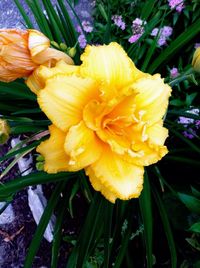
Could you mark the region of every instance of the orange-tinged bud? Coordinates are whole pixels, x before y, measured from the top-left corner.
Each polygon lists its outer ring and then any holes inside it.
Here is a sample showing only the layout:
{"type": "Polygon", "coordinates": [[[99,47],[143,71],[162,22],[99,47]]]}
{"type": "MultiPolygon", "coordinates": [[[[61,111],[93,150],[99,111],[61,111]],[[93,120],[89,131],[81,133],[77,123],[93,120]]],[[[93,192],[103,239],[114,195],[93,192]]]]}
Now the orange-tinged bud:
{"type": "Polygon", "coordinates": [[[0,144],[2,144],[6,143],[7,139],[8,140],[10,132],[10,129],[6,121],[1,119],[0,120],[0,144]]]}
{"type": "Polygon", "coordinates": [[[49,67],[54,65],[58,60],[63,60],[69,64],[73,64],[73,60],[69,56],[62,52],[52,48],[50,48],[50,42],[48,38],[39,31],[30,29],[31,30],[5,29],[0,29],[0,81],[6,82],[10,82],[18,78],[25,77],[29,76],[39,65],[43,64],[49,67]]]}
{"type": "Polygon", "coordinates": [[[200,47],[198,47],[195,52],[193,56],[192,65],[194,69],[196,72],[200,72],[200,47]]]}

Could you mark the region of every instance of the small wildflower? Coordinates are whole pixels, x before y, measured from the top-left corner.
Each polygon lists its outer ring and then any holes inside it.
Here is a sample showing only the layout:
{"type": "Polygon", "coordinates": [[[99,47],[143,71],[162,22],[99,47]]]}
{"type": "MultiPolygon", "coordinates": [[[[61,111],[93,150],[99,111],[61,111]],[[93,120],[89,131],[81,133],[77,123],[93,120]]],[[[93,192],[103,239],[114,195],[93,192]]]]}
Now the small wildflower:
{"type": "MultiPolygon", "coordinates": [[[[188,130],[183,131],[183,135],[187,138],[192,139],[196,137],[197,135],[197,130],[199,130],[200,126],[200,120],[196,120],[192,118],[189,118],[181,116],[178,120],[178,123],[183,125],[188,130]]],[[[192,109],[185,112],[196,115],[199,115],[199,109],[196,108],[192,109]]]]}
{"type": "Polygon", "coordinates": [[[143,35],[141,34],[136,34],[134,35],[133,35],[128,39],[129,43],[134,43],[143,35]]]}
{"type": "Polygon", "coordinates": [[[159,29],[158,28],[154,28],[151,33],[151,37],[152,36],[156,37],[158,33],[159,29]]]}
{"type": "Polygon", "coordinates": [[[76,28],[78,33],[82,34],[81,33],[83,32],[80,26],[76,26],[78,27],[76,28]]]}
{"type": "Polygon", "coordinates": [[[173,31],[172,27],[168,26],[164,26],[163,28],[157,29],[159,28],[154,28],[151,33],[151,37],[152,36],[156,37],[158,34],[158,40],[157,42],[160,47],[167,44],[167,39],[171,36],[173,31]]]}
{"type": "Polygon", "coordinates": [[[173,67],[170,71],[170,76],[171,78],[175,78],[180,75],[179,74],[179,73],[177,68],[175,67],[173,67]]]}
{"type": "Polygon", "coordinates": [[[190,129],[187,130],[189,131],[184,131],[183,134],[186,138],[191,139],[193,139],[196,135],[197,137],[196,132],[195,130],[194,132],[194,130],[190,128],[190,129]]]}
{"type": "Polygon", "coordinates": [[[112,18],[112,19],[114,22],[114,24],[122,30],[125,30],[126,24],[125,26],[125,22],[122,20],[122,16],[117,15],[113,15],[112,18]]]}
{"type": "Polygon", "coordinates": [[[162,29],[162,35],[166,37],[167,37],[171,36],[173,31],[172,27],[168,26],[164,26],[162,29]]]}
{"type": "Polygon", "coordinates": [[[144,26],[146,23],[146,21],[144,21],[138,18],[136,18],[136,19],[132,21],[132,30],[133,34],[128,40],[130,43],[134,43],[135,42],[141,37],[144,32],[144,26]]]}
{"type": "Polygon", "coordinates": [[[132,20],[132,24],[135,25],[141,26],[146,24],[147,22],[142,20],[138,18],[136,18],[133,22],[132,20]]]}
{"type": "Polygon", "coordinates": [[[185,8],[184,1],[185,0],[168,0],[169,5],[171,9],[172,9],[176,8],[175,9],[178,13],[182,13],[180,12],[185,8]]]}
{"type": "Polygon", "coordinates": [[[89,21],[84,20],[83,22],[82,20],[82,25],[85,32],[89,33],[93,31],[93,27],[89,21]]]}
{"type": "Polygon", "coordinates": [[[146,25],[146,21],[144,21],[138,18],[136,18],[136,19],[132,21],[132,29],[133,35],[140,34],[142,35],[144,32],[144,25],[146,25]]]}
{"type": "Polygon", "coordinates": [[[85,48],[87,44],[87,41],[84,35],[83,34],[79,35],[78,40],[78,41],[81,48],[85,48]]]}

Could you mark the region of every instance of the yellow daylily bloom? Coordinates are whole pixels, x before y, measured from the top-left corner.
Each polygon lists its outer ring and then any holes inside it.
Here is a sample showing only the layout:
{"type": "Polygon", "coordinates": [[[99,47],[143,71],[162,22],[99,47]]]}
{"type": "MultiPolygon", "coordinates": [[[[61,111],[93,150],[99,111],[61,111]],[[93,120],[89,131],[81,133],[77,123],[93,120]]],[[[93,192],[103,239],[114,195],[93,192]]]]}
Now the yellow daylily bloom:
{"type": "Polygon", "coordinates": [[[0,81],[6,82],[10,82],[18,78],[25,77],[29,76],[39,65],[44,64],[50,67],[54,65],[59,60],[63,60],[69,64],[73,64],[73,60],[69,56],[62,52],[52,48],[50,48],[50,42],[48,38],[40,32],[36,30],[31,29],[27,30],[9,29],[0,29],[0,81]]]}
{"type": "Polygon", "coordinates": [[[54,125],[50,128],[57,129],[57,132],[51,131],[50,138],[39,146],[37,151],[45,157],[45,171],[50,172],[53,164],[53,172],[60,171],[60,158],[65,170],[72,171],[84,169],[89,177],[91,183],[95,190],[99,191],[109,200],[114,203],[117,198],[124,200],[139,197],[142,190],[144,167],[157,162],[168,152],[164,144],[169,132],[163,126],[163,117],[166,112],[171,89],[158,74],[153,76],[139,71],[120,45],[114,42],[108,45],[98,46],[88,46],[81,58],[83,64],[69,73],[67,64],[61,63],[66,66],[66,71],[62,71],[65,67],[59,68],[41,67],[39,76],[43,89],[38,91],[38,102],[41,108],[54,125]],[[58,138],[59,142],[55,142],[58,138]],[[54,163],[50,163],[54,159],[54,163]]]}
{"type": "Polygon", "coordinates": [[[194,56],[193,54],[192,65],[193,67],[196,72],[200,72],[200,47],[198,47],[195,51],[194,56]]]}

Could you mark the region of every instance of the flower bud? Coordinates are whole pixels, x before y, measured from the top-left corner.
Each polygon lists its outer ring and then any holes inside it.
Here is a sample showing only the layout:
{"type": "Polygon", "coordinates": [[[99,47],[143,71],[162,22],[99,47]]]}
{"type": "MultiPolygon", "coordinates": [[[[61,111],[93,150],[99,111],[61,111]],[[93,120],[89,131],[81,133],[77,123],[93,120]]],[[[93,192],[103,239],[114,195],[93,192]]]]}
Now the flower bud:
{"type": "Polygon", "coordinates": [[[51,45],[58,49],[60,49],[60,47],[58,43],[54,41],[51,41],[51,45]]]}
{"type": "Polygon", "coordinates": [[[6,121],[1,119],[0,120],[0,144],[2,144],[6,143],[9,137],[10,131],[10,129],[6,121]]]}
{"type": "Polygon", "coordinates": [[[56,62],[60,60],[64,60],[68,64],[73,64],[73,60],[69,56],[62,52],[56,49],[50,48],[50,40],[44,35],[40,32],[36,30],[30,29],[26,30],[10,29],[0,29],[0,81],[6,82],[10,82],[18,78],[27,77],[40,65],[54,66],[56,62]]]}
{"type": "Polygon", "coordinates": [[[193,56],[192,63],[193,68],[196,72],[200,72],[200,47],[198,47],[195,52],[193,56]]]}
{"type": "Polygon", "coordinates": [[[74,47],[70,48],[68,51],[68,55],[73,58],[76,54],[76,48],[74,47]]]}
{"type": "Polygon", "coordinates": [[[61,50],[65,51],[65,49],[66,51],[68,47],[67,46],[65,43],[60,43],[60,46],[61,50]]]}

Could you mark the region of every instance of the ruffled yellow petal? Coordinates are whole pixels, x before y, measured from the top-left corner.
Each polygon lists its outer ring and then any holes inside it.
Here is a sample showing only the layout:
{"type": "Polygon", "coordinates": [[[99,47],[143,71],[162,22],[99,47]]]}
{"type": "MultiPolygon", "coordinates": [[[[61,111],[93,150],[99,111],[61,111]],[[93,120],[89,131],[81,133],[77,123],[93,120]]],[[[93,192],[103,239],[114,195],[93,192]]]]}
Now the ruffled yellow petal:
{"type": "Polygon", "coordinates": [[[123,49],[119,44],[113,42],[108,45],[98,46],[87,46],[84,53],[81,57],[82,63],[80,70],[83,77],[90,77],[102,83],[101,94],[103,98],[109,99],[122,94],[124,90],[128,91],[127,90],[126,86],[130,83],[143,76],[143,73],[139,71],[123,49]]]}
{"type": "Polygon", "coordinates": [[[79,123],[82,119],[82,112],[85,105],[92,99],[97,98],[99,93],[97,89],[98,88],[96,84],[93,80],[89,79],[84,79],[74,76],[57,75],[47,80],[45,88],[39,92],[38,97],[38,102],[41,108],[52,122],[59,128],[64,131],[67,131],[70,127],[79,123]]]}
{"type": "Polygon", "coordinates": [[[86,173],[94,184],[95,177],[97,177],[101,184],[102,184],[112,193],[118,198],[125,200],[132,198],[137,198],[140,194],[142,190],[144,167],[134,165],[127,162],[122,159],[116,154],[111,151],[106,145],[103,150],[104,150],[99,160],[92,164],[86,169],[86,173]]]}
{"type": "Polygon", "coordinates": [[[138,93],[135,98],[135,103],[137,111],[137,117],[142,119],[142,121],[146,122],[149,124],[153,124],[161,120],[164,115],[166,112],[168,104],[168,100],[171,93],[171,88],[166,84],[164,84],[163,79],[160,78],[160,75],[156,74],[156,75],[143,78],[139,80],[133,84],[133,87],[136,93],[138,93]]]}
{"type": "Polygon", "coordinates": [[[109,189],[109,187],[107,187],[102,183],[101,182],[95,175],[94,171],[90,168],[89,171],[89,179],[93,187],[96,191],[100,191],[104,197],[108,200],[113,203],[115,203],[115,202],[118,197],[118,196],[109,189]]]}
{"type": "Polygon", "coordinates": [[[50,134],[50,138],[47,140],[41,143],[37,148],[37,152],[41,154],[45,159],[44,170],[49,173],[56,173],[62,171],[68,171],[68,163],[69,159],[65,151],[64,150],[64,146],[66,135],[66,133],[62,131],[53,125],[52,124],[49,128],[50,134]]]}
{"type": "Polygon", "coordinates": [[[160,122],[153,125],[147,128],[146,133],[148,136],[148,141],[151,145],[160,146],[164,145],[165,141],[168,136],[168,130],[162,126],[162,121],[160,121],[160,122]]]}
{"type": "Polygon", "coordinates": [[[48,79],[59,74],[62,74],[66,76],[74,74],[78,75],[79,73],[79,66],[71,65],[70,65],[66,63],[62,60],[61,60],[56,63],[55,67],[50,68],[43,65],[42,65],[35,70],[28,78],[26,82],[27,85],[36,95],[40,89],[44,88],[47,79],[48,79]]]}
{"type": "Polygon", "coordinates": [[[72,171],[74,171],[82,169],[98,160],[102,152],[102,144],[93,131],[86,127],[83,121],[82,120],[79,124],[70,128],[68,133],[66,137],[65,146],[65,150],[68,155],[69,155],[70,159],[69,164],[71,172],[72,171]]]}

